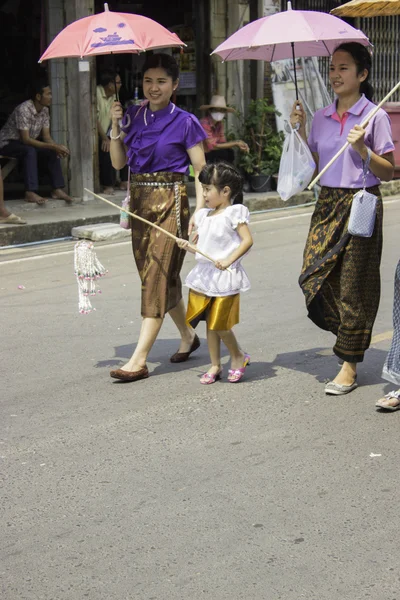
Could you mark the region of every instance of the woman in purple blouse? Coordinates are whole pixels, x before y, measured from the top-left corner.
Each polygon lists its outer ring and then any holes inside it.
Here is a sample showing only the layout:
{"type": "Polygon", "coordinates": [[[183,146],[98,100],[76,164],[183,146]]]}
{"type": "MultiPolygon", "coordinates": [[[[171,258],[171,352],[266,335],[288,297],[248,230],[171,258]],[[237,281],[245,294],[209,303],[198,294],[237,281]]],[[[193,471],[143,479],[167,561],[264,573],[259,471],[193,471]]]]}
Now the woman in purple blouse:
{"type": "MultiPolygon", "coordinates": [[[[394,151],[389,117],[381,108],[364,129],[359,125],[375,106],[371,101],[373,90],[369,82],[371,67],[371,57],[367,48],[358,43],[346,43],[339,46],[333,54],[330,69],[330,82],[337,98],[333,104],[315,114],[308,139],[308,144],[318,168],[322,169],[347,140],[350,145],[321,178],[322,188],[312,218],[304,255],[303,267],[299,282],[305,296],[309,316],[318,326],[335,334],[336,340],[333,350],[342,363],[340,371],[334,380],[325,386],[326,394],[337,395],[349,393],[357,387],[357,364],[363,361],[365,351],[369,347],[380,298],[380,266],[382,246],[382,221],[383,211],[379,185],[381,180],[389,181],[393,177],[394,151]],[[365,185],[367,190],[378,197],[374,232],[369,238],[352,235],[347,231],[353,195],[365,185]]],[[[290,116],[292,125],[300,124],[299,132],[306,141],[304,108],[296,109],[297,101],[290,116]]]]}
{"type": "MultiPolygon", "coordinates": [[[[192,163],[195,173],[196,195],[196,211],[204,206],[204,200],[198,176],[205,163],[203,144],[206,134],[195,116],[177,107],[170,100],[179,83],[179,69],[174,57],[161,53],[148,56],[143,68],[143,93],[147,100],[139,106],[131,106],[123,117],[122,106],[116,102],[112,108],[111,158],[114,168],[119,170],[128,164],[131,172],[131,192],[130,211],[158,225],[176,236],[188,239],[193,226],[193,217],[189,222],[189,205],[183,177],[192,163]]],[[[180,349],[170,358],[171,362],[183,362],[199,347],[200,341],[192,328],[186,324],[186,311],[182,296],[180,273],[185,254],[172,239],[160,233],[154,228],[131,219],[133,253],[142,283],[141,315],[143,319],[140,335],[135,351],[130,359],[122,368],[110,372],[111,377],[126,381],[134,381],[148,377],[149,373],[146,364],[147,357],[158,335],[166,313],[170,314],[181,335],[180,349]]]]}

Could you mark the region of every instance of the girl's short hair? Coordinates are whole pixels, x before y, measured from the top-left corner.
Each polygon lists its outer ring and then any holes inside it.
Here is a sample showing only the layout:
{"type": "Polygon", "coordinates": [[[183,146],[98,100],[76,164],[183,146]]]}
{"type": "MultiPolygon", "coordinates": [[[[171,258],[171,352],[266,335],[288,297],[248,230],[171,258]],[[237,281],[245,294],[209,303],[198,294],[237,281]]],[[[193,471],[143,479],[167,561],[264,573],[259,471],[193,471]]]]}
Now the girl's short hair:
{"type": "Polygon", "coordinates": [[[339,45],[334,52],[341,51],[347,52],[353,59],[357,66],[357,76],[365,70],[369,71],[367,77],[361,84],[360,87],[360,93],[364,93],[368,100],[372,101],[374,92],[374,89],[369,81],[372,65],[371,53],[367,47],[357,42],[346,42],[339,45]]]}
{"type": "Polygon", "coordinates": [[[142,68],[142,76],[144,76],[147,70],[155,68],[161,68],[165,70],[168,76],[172,78],[173,82],[179,79],[179,67],[175,59],[170,55],[163,53],[156,53],[151,55],[147,55],[145,62],[142,68]]]}
{"type": "Polygon", "coordinates": [[[204,166],[199,175],[199,181],[204,185],[213,185],[217,188],[219,192],[226,186],[230,188],[231,192],[231,200],[232,204],[243,204],[243,188],[244,180],[240,172],[230,163],[224,161],[220,161],[215,163],[208,163],[204,166]]]}

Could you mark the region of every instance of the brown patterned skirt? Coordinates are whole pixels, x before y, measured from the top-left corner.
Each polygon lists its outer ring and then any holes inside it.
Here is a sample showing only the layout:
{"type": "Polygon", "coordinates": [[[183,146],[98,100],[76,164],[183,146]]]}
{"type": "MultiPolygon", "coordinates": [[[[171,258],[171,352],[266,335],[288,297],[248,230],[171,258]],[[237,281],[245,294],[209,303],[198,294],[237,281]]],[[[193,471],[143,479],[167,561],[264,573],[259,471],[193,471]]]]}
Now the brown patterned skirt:
{"type": "Polygon", "coordinates": [[[356,363],[363,361],[364,355],[369,346],[380,299],[380,266],[382,247],[382,225],[383,209],[379,186],[367,189],[378,197],[377,212],[374,232],[371,238],[353,236],[347,232],[353,194],[359,190],[353,189],[338,189],[323,187],[314,211],[304,253],[304,260],[299,283],[305,296],[309,318],[318,326],[335,334],[337,339],[333,349],[335,354],[344,361],[356,363]]]}
{"type": "MultiPolygon", "coordinates": [[[[175,307],[182,298],[182,287],[180,274],[185,254],[172,239],[150,226],[131,218],[132,240],[133,253],[142,283],[141,313],[143,317],[164,318],[165,314],[175,307]]],[[[188,239],[189,209],[188,199],[185,186],[182,181],[182,175],[178,173],[162,172],[157,173],[131,174],[131,192],[130,211],[157,225],[176,236],[188,239]]]]}

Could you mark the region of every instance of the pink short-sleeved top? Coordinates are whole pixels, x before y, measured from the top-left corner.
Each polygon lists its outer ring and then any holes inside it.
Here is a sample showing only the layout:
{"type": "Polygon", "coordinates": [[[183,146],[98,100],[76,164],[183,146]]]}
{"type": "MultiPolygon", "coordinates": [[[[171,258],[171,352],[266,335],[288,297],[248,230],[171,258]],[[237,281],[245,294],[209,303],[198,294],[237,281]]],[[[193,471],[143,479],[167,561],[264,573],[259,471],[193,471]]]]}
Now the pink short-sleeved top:
{"type": "MultiPolygon", "coordinates": [[[[377,105],[366,99],[364,93],[359,100],[340,118],[337,112],[336,101],[329,106],[316,112],[312,124],[308,142],[311,151],[317,153],[319,158],[319,170],[321,170],[341,148],[347,140],[348,133],[356,124],[360,124],[377,105]]],[[[334,188],[363,188],[363,162],[359,154],[350,145],[345,151],[326,172],[320,179],[321,185],[334,188]]],[[[382,155],[394,150],[390,119],[388,115],[383,109],[379,109],[366,128],[365,143],[375,154],[382,155]]],[[[380,184],[380,180],[369,170],[366,180],[366,186],[369,187],[380,184]]]]}

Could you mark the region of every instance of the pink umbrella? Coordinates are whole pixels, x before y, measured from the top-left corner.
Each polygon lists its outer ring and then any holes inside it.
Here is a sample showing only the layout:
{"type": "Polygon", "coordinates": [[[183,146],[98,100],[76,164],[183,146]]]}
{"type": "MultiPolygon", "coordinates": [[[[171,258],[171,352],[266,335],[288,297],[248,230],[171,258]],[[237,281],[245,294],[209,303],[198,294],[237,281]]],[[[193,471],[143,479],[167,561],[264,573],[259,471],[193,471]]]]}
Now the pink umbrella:
{"type": "MultiPolygon", "coordinates": [[[[284,59],[299,57],[322,56],[330,56],[338,45],[344,42],[358,42],[366,46],[371,45],[366,35],[340,19],[329,14],[313,11],[302,11],[292,10],[290,1],[288,3],[288,10],[259,19],[248,24],[233,34],[215,49],[212,54],[217,54],[224,60],[234,60],[257,59],[271,62],[284,59]]],[[[296,91],[296,99],[298,97],[296,70],[294,67],[296,91]]]]}
{"type": "Polygon", "coordinates": [[[184,47],[185,45],[176,34],[171,32],[158,23],[146,17],[128,13],[120,13],[109,11],[108,4],[104,4],[105,12],[82,18],[72,23],[62,30],[55,38],[41,57],[39,62],[53,58],[57,58],[93,56],[102,54],[127,53],[138,53],[152,49],[168,47],[184,47]]]}

